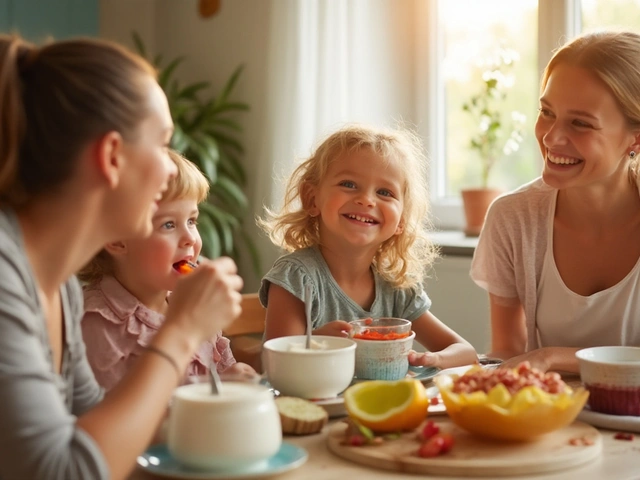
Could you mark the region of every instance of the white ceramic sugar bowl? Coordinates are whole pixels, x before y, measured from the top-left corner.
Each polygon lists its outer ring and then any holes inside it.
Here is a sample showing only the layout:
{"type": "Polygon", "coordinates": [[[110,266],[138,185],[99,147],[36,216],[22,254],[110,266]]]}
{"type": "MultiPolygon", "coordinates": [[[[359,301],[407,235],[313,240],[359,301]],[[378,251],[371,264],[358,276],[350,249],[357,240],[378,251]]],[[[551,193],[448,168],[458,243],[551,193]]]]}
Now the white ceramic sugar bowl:
{"type": "Polygon", "coordinates": [[[206,383],[186,385],[177,388],[174,393],[170,412],[167,439],[169,451],[174,458],[185,465],[196,469],[220,472],[228,471],[239,472],[249,472],[260,469],[266,464],[267,460],[279,451],[282,441],[282,434],[279,414],[271,391],[262,385],[234,382],[223,382],[220,394],[212,396],[210,384],[206,383]]]}

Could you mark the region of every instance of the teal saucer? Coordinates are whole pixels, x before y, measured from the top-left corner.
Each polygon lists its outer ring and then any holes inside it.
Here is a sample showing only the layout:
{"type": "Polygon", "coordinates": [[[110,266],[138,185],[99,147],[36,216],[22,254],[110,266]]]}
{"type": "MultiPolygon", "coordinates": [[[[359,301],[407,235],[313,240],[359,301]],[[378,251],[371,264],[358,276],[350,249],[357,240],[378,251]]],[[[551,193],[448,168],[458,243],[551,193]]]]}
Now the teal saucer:
{"type": "Polygon", "coordinates": [[[272,475],[294,469],[305,463],[308,458],[308,454],[306,450],[286,442],[283,442],[279,451],[272,457],[259,469],[248,472],[244,471],[238,472],[221,472],[196,470],[182,465],[170,455],[166,444],[154,445],[137,458],[137,464],[139,468],[155,475],[173,478],[205,480],[244,478],[257,478],[272,475]]]}
{"type": "Polygon", "coordinates": [[[407,378],[413,378],[419,380],[423,382],[430,380],[436,376],[441,370],[440,368],[434,367],[413,366],[409,366],[409,370],[407,374],[407,378]]]}
{"type": "MultiPolygon", "coordinates": [[[[405,378],[410,378],[418,380],[422,382],[430,381],[434,377],[440,372],[440,369],[436,367],[409,366],[408,372],[405,378]]],[[[359,379],[355,376],[352,383],[361,382],[368,379],[359,379]]]]}

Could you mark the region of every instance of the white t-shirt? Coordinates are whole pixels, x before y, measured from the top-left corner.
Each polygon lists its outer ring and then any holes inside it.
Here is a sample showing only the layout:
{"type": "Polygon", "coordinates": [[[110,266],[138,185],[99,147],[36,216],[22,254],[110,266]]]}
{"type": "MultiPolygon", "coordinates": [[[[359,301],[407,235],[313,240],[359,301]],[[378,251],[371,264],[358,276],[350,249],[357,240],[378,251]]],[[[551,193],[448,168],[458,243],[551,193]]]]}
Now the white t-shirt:
{"type": "MultiPolygon", "coordinates": [[[[640,291],[640,258],[626,276],[619,283],[604,290],[588,296],[579,295],[568,288],[560,276],[553,253],[553,215],[549,215],[548,220],[547,246],[538,291],[537,319],[538,341],[541,346],[554,346],[575,347],[615,345],[640,345],[640,296],[636,293],[640,291]]],[[[555,203],[556,195],[550,211],[555,212],[555,203]]]]}
{"type": "MultiPolygon", "coordinates": [[[[539,178],[523,186],[496,199],[489,210],[473,259],[470,273],[473,280],[481,287],[494,295],[509,298],[518,298],[524,307],[527,331],[527,352],[539,347],[537,329],[538,292],[554,214],[557,189],[551,188],[539,178]]],[[[640,286],[634,283],[618,308],[626,312],[627,332],[629,328],[635,330],[640,327],[632,325],[640,323],[640,310],[633,307],[636,298],[640,297],[640,286]]],[[[640,346],[640,338],[636,332],[630,337],[623,338],[620,330],[620,335],[614,337],[609,344],[616,345],[633,345],[640,346]]],[[[564,305],[570,301],[570,295],[564,294],[554,298],[554,302],[564,305]]],[[[604,324],[608,326],[609,314],[600,318],[604,324]]],[[[567,329],[567,336],[572,330],[567,329]]]]}

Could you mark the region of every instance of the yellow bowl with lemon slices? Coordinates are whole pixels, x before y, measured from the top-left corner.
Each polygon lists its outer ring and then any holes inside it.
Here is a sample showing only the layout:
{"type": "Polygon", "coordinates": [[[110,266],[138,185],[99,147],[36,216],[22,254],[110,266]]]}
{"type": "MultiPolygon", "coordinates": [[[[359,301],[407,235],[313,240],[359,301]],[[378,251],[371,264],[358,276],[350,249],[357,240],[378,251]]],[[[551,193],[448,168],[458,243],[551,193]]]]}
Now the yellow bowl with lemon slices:
{"type": "MultiPolygon", "coordinates": [[[[454,423],[475,435],[500,440],[529,440],[571,424],[584,406],[589,394],[584,388],[574,390],[565,385],[554,394],[544,390],[544,386],[528,385],[514,391],[513,384],[509,381],[510,389],[502,383],[498,383],[487,391],[482,390],[457,392],[455,386],[461,383],[460,378],[469,375],[474,375],[482,368],[476,367],[468,371],[463,376],[453,375],[439,375],[434,380],[439,389],[448,414],[454,423]]],[[[505,373],[498,370],[485,371],[483,375],[484,379],[493,374],[500,375],[505,373]]]]}
{"type": "Polygon", "coordinates": [[[419,380],[406,378],[396,381],[374,380],[360,382],[349,387],[344,393],[344,403],[349,416],[375,432],[384,433],[407,431],[418,427],[426,417],[429,401],[425,388],[419,380]]]}

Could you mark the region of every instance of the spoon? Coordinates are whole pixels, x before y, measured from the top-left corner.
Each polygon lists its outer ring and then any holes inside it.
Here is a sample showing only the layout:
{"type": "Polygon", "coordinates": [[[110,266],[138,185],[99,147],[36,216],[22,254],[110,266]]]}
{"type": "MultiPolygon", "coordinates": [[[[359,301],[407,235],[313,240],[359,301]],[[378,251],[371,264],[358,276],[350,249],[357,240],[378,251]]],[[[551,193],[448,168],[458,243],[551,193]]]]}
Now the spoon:
{"type": "Polygon", "coordinates": [[[216,367],[214,362],[211,362],[209,370],[210,375],[211,391],[212,395],[216,395],[220,394],[222,387],[221,380],[217,372],[216,367]]]}
{"type": "MultiPolygon", "coordinates": [[[[212,361],[209,367],[211,389],[211,393],[214,395],[220,394],[221,388],[221,380],[217,372],[215,363],[212,361]]],[[[186,260],[181,260],[172,266],[180,273],[184,275],[192,272],[196,267],[197,269],[197,264],[186,260]]]]}
{"type": "Polygon", "coordinates": [[[310,349],[311,347],[312,322],[311,321],[311,304],[312,288],[310,284],[306,284],[305,287],[304,299],[305,303],[306,325],[306,349],[310,349]]]}
{"type": "Polygon", "coordinates": [[[187,260],[181,260],[173,265],[173,268],[179,272],[179,273],[184,274],[191,273],[198,265],[194,263],[187,260]]]}

